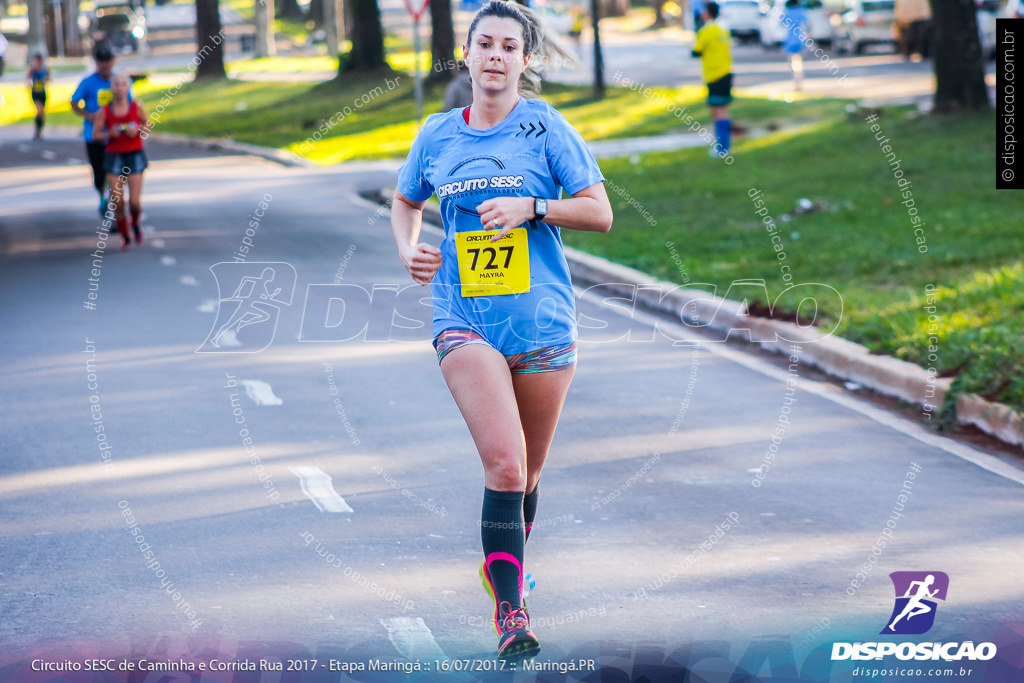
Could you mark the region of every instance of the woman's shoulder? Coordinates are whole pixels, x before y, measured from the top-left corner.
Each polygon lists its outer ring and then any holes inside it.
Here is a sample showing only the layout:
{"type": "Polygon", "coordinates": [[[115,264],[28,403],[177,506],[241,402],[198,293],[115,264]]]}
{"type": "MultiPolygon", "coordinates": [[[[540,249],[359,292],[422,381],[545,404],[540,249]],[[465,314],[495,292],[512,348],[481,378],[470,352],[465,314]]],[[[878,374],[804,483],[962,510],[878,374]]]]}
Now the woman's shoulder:
{"type": "Polygon", "coordinates": [[[522,115],[534,119],[542,119],[545,123],[551,122],[556,125],[571,125],[562,113],[548,102],[538,98],[526,98],[522,115]]]}
{"type": "Polygon", "coordinates": [[[523,111],[523,116],[535,120],[540,120],[546,129],[553,129],[560,133],[569,130],[576,130],[572,123],[567,119],[563,113],[549,103],[543,100],[531,98],[526,100],[526,106],[523,111]]]}
{"type": "Polygon", "coordinates": [[[435,113],[430,115],[426,118],[420,131],[419,135],[433,135],[453,128],[457,128],[457,118],[462,112],[462,108],[457,107],[445,112],[435,113]]]}
{"type": "Polygon", "coordinates": [[[524,106],[524,110],[532,114],[546,114],[548,115],[560,113],[552,105],[545,100],[538,97],[523,97],[524,106]]]}

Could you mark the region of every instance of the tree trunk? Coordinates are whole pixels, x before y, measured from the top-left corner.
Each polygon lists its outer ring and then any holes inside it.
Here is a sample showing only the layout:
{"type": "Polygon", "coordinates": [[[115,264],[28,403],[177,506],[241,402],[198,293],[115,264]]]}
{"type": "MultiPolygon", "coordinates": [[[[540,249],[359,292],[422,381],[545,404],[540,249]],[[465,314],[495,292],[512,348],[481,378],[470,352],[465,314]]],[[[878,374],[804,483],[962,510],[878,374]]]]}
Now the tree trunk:
{"type": "Polygon", "coordinates": [[[277,0],[276,12],[279,17],[291,19],[302,19],[304,18],[302,10],[298,4],[297,0],[277,0]]]}
{"type": "Polygon", "coordinates": [[[990,104],[984,78],[984,70],[974,0],[931,0],[933,15],[932,52],[937,85],[934,101],[934,112],[942,113],[966,109],[988,108],[990,104]]]}
{"type": "Polygon", "coordinates": [[[339,28],[339,42],[350,39],[353,28],[353,21],[352,0],[338,0],[339,28]]]}
{"type": "Polygon", "coordinates": [[[664,9],[665,5],[667,5],[669,0],[653,0],[652,5],[655,12],[655,19],[652,27],[663,27],[667,25],[664,9]]]}
{"type": "Polygon", "coordinates": [[[328,56],[335,57],[340,54],[338,16],[339,9],[338,4],[338,0],[323,0],[323,20],[328,56]]]}
{"type": "Polygon", "coordinates": [[[49,54],[46,43],[45,28],[44,0],[28,0],[28,17],[29,23],[27,41],[29,55],[33,55],[37,53],[49,54]]]}
{"type": "Polygon", "coordinates": [[[80,56],[83,54],[81,42],[81,37],[78,24],[79,18],[79,0],[66,0],[65,5],[65,51],[68,56],[80,56]]]}
{"type": "Polygon", "coordinates": [[[55,15],[54,6],[50,1],[45,1],[44,6],[45,46],[44,53],[50,56],[59,56],[63,55],[63,45],[58,48],[57,41],[57,30],[55,20],[55,15]]]}
{"type": "Polygon", "coordinates": [[[447,81],[456,73],[457,69],[454,57],[455,45],[454,29],[452,15],[451,0],[430,0],[430,9],[432,33],[431,38],[432,66],[428,79],[436,81],[447,81]]]}
{"type": "Polygon", "coordinates": [[[599,26],[600,14],[600,0],[591,0],[591,14],[594,46],[593,44],[594,60],[594,97],[598,99],[603,99],[605,94],[603,55],[600,40],[599,26]]]}
{"type": "Polygon", "coordinates": [[[198,50],[197,55],[198,65],[196,71],[196,79],[221,79],[226,78],[224,63],[224,37],[219,12],[219,0],[196,0],[196,25],[198,50]]]}
{"type": "Polygon", "coordinates": [[[309,10],[307,16],[307,21],[313,21],[316,28],[323,28],[325,24],[325,0],[310,0],[309,5],[309,10]]]}
{"type": "Polygon", "coordinates": [[[351,3],[353,24],[351,33],[352,51],[339,61],[339,74],[354,71],[371,71],[386,67],[382,25],[377,0],[353,0],[351,3]]]}
{"type": "Polygon", "coordinates": [[[261,58],[276,56],[276,45],[274,27],[274,6],[272,0],[254,0],[254,21],[256,33],[255,50],[255,57],[261,58]]]}

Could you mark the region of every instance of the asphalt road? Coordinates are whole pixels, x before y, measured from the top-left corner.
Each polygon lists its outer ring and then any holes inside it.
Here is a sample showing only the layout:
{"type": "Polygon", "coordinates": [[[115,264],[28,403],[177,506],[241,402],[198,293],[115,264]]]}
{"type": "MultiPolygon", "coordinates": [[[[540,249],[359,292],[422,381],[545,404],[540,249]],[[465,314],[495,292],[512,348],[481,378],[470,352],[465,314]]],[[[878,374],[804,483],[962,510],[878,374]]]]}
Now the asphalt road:
{"type": "MultiPolygon", "coordinates": [[[[485,622],[488,599],[477,580],[482,473],[467,431],[439,373],[426,330],[409,321],[427,316],[395,255],[386,215],[356,194],[394,181],[393,163],[301,170],[240,156],[208,156],[153,144],[144,200],[147,243],[123,253],[112,239],[97,253],[99,221],[86,167],[66,162],[80,143],[53,141],[23,149],[4,132],[0,174],[0,434],[0,680],[52,680],[31,663],[102,656],[151,661],[319,661],[312,673],[242,672],[233,680],[346,680],[335,668],[347,663],[489,661],[496,641],[485,622]],[[220,338],[223,351],[197,352],[224,317],[241,274],[259,276],[269,262],[281,288],[261,309],[280,318],[220,338]],[[344,305],[317,305],[318,285],[333,285],[344,305]],[[212,265],[230,260],[249,239],[247,264],[212,265]]],[[[694,334],[613,303],[581,291],[581,360],[544,478],[538,520],[527,549],[527,568],[538,580],[529,602],[545,662],[578,657],[603,665],[606,680],[636,680],[642,667],[679,681],[685,664],[694,680],[726,680],[739,667],[766,680],[851,680],[855,662],[827,662],[832,642],[876,640],[894,605],[890,571],[945,571],[951,585],[929,634],[908,639],[994,641],[1001,653],[966,676],[930,680],[985,681],[1006,670],[1022,635],[1024,539],[1021,472],[972,449],[937,437],[817,379],[806,368],[769,365],[720,342],[678,343],[694,334]]],[[[138,671],[95,679],[163,680],[138,671]]],[[[233,672],[206,673],[192,680],[232,680],[233,672]]]]}

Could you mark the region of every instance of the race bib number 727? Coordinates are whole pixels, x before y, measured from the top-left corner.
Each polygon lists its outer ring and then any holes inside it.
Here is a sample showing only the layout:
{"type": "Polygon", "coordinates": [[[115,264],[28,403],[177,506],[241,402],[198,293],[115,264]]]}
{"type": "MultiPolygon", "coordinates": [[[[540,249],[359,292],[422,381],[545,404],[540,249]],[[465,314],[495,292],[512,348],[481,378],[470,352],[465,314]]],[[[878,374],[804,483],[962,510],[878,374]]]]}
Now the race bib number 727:
{"type": "Polygon", "coordinates": [[[523,293],[530,291],[530,267],[527,229],[515,228],[495,243],[490,240],[497,232],[485,230],[455,233],[461,285],[462,297],[503,295],[523,293]]]}

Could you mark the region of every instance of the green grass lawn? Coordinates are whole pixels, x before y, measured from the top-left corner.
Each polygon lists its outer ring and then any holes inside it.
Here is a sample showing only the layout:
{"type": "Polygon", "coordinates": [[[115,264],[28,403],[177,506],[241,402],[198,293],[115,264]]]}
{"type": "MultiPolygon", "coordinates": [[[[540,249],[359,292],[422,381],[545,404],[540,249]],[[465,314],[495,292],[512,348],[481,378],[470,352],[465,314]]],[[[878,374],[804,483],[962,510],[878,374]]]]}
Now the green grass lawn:
{"type": "MultiPolygon", "coordinates": [[[[253,83],[242,81],[219,83],[188,83],[176,94],[163,117],[160,130],[204,136],[226,136],[249,143],[291,149],[317,163],[401,156],[407,151],[416,130],[412,77],[407,71],[386,75],[398,88],[387,90],[386,76],[355,78],[319,83],[253,83]],[[315,145],[305,151],[301,143],[347,106],[352,111],[315,145]],[[238,111],[238,102],[245,102],[245,111],[238,111]]],[[[593,101],[589,88],[548,86],[544,96],[569,117],[587,139],[596,140],[687,131],[683,120],[671,112],[663,102],[672,102],[679,111],[686,109],[691,115],[707,120],[703,89],[697,86],[658,90],[664,100],[648,98],[624,88],[611,88],[605,100],[593,101]]],[[[793,103],[739,97],[733,109],[733,119],[745,127],[792,125],[819,120],[826,112],[838,110],[841,102],[826,100],[799,100],[793,103]]],[[[232,62],[227,68],[237,71],[320,71],[332,68],[335,61],[325,56],[309,56],[232,62]]],[[[0,114],[0,123],[31,119],[33,110],[24,88],[8,84],[0,87],[10,103],[0,114]]],[[[58,88],[51,97],[51,119],[55,124],[76,119],[64,117],[66,95],[58,88]]],[[[428,85],[425,90],[425,112],[439,111],[443,97],[443,85],[428,85]]],[[[137,95],[150,106],[161,100],[162,90],[149,84],[136,84],[137,95]]],[[[412,67],[412,53],[398,48],[388,54],[394,65],[412,67]]]]}
{"type": "MultiPolygon", "coordinates": [[[[793,283],[824,283],[837,289],[843,302],[822,300],[822,321],[847,338],[961,379],[957,386],[1024,409],[1024,194],[994,190],[994,123],[992,113],[920,118],[907,109],[886,109],[879,121],[899,158],[924,226],[927,253],[919,253],[914,230],[886,159],[865,120],[845,114],[845,101],[805,99],[790,103],[741,96],[731,109],[734,122],[745,128],[780,128],[768,137],[736,139],[733,166],[708,157],[704,148],[602,161],[616,215],[615,226],[608,236],[566,232],[567,243],[678,283],[683,279],[667,243],[672,243],[690,281],[713,284],[723,294],[734,280],[763,278],[785,311],[796,308],[793,292],[786,294],[779,263],[789,267],[793,283]],[[780,263],[748,193],[758,188],[777,229],[786,260],[780,263]],[[935,286],[934,357],[930,361],[925,285],[935,286]],[[812,201],[812,211],[795,211],[801,198],[812,201]],[[657,222],[652,227],[635,205],[657,222]]],[[[317,83],[255,83],[240,81],[188,84],[169,102],[158,130],[232,139],[295,151],[318,163],[403,156],[415,134],[411,76],[396,72],[386,76],[399,86],[388,91],[384,75],[317,83]],[[316,144],[303,144],[322,127],[330,128],[316,144]],[[332,127],[327,122],[347,106],[350,111],[332,127]]],[[[594,101],[586,88],[550,86],[544,94],[590,141],[685,131],[684,123],[656,100],[622,88],[612,88],[606,100],[594,101]]],[[[659,89],[660,95],[705,123],[709,119],[701,88],[659,89]]],[[[31,120],[26,88],[4,85],[8,104],[0,113],[0,123],[31,120]]],[[[51,93],[51,122],[78,124],[63,104],[70,93],[56,87],[51,93]]],[[[165,91],[146,83],[136,85],[137,95],[153,109],[165,91]]],[[[426,88],[426,112],[439,110],[443,87],[426,88]]],[[[334,60],[310,56],[309,69],[318,70],[334,60]]]]}
{"type": "Polygon", "coordinates": [[[243,59],[229,62],[224,66],[228,72],[239,73],[249,73],[253,72],[283,74],[285,73],[336,72],[338,67],[338,60],[325,54],[313,56],[283,56],[268,58],[255,58],[243,59]]]}
{"type": "MultiPolygon", "coordinates": [[[[666,242],[673,242],[689,281],[715,284],[723,294],[734,280],[764,278],[772,298],[786,290],[780,265],[789,265],[793,283],[826,283],[840,292],[842,304],[822,298],[824,321],[830,327],[838,320],[837,333],[872,349],[936,369],[940,375],[961,376],[959,387],[1024,409],[1024,195],[994,189],[994,123],[992,114],[910,118],[906,109],[886,109],[878,122],[896,150],[924,226],[927,253],[920,253],[909,215],[887,162],[866,122],[846,117],[838,110],[801,134],[781,134],[737,144],[732,167],[710,158],[703,149],[644,155],[637,164],[623,158],[602,163],[603,170],[623,194],[610,193],[616,210],[615,226],[608,236],[566,232],[567,243],[678,283],[684,279],[666,242]],[[757,188],[781,237],[785,260],[780,261],[750,195],[757,188]],[[925,286],[935,286],[935,320],[929,321],[925,286]],[[795,210],[801,198],[813,202],[816,210],[800,213],[795,210]],[[629,202],[630,198],[658,222],[654,227],[629,202]],[[929,333],[933,333],[934,358],[929,359],[929,333]]],[[[793,295],[780,297],[781,307],[792,312],[797,303],[793,295]]]]}

